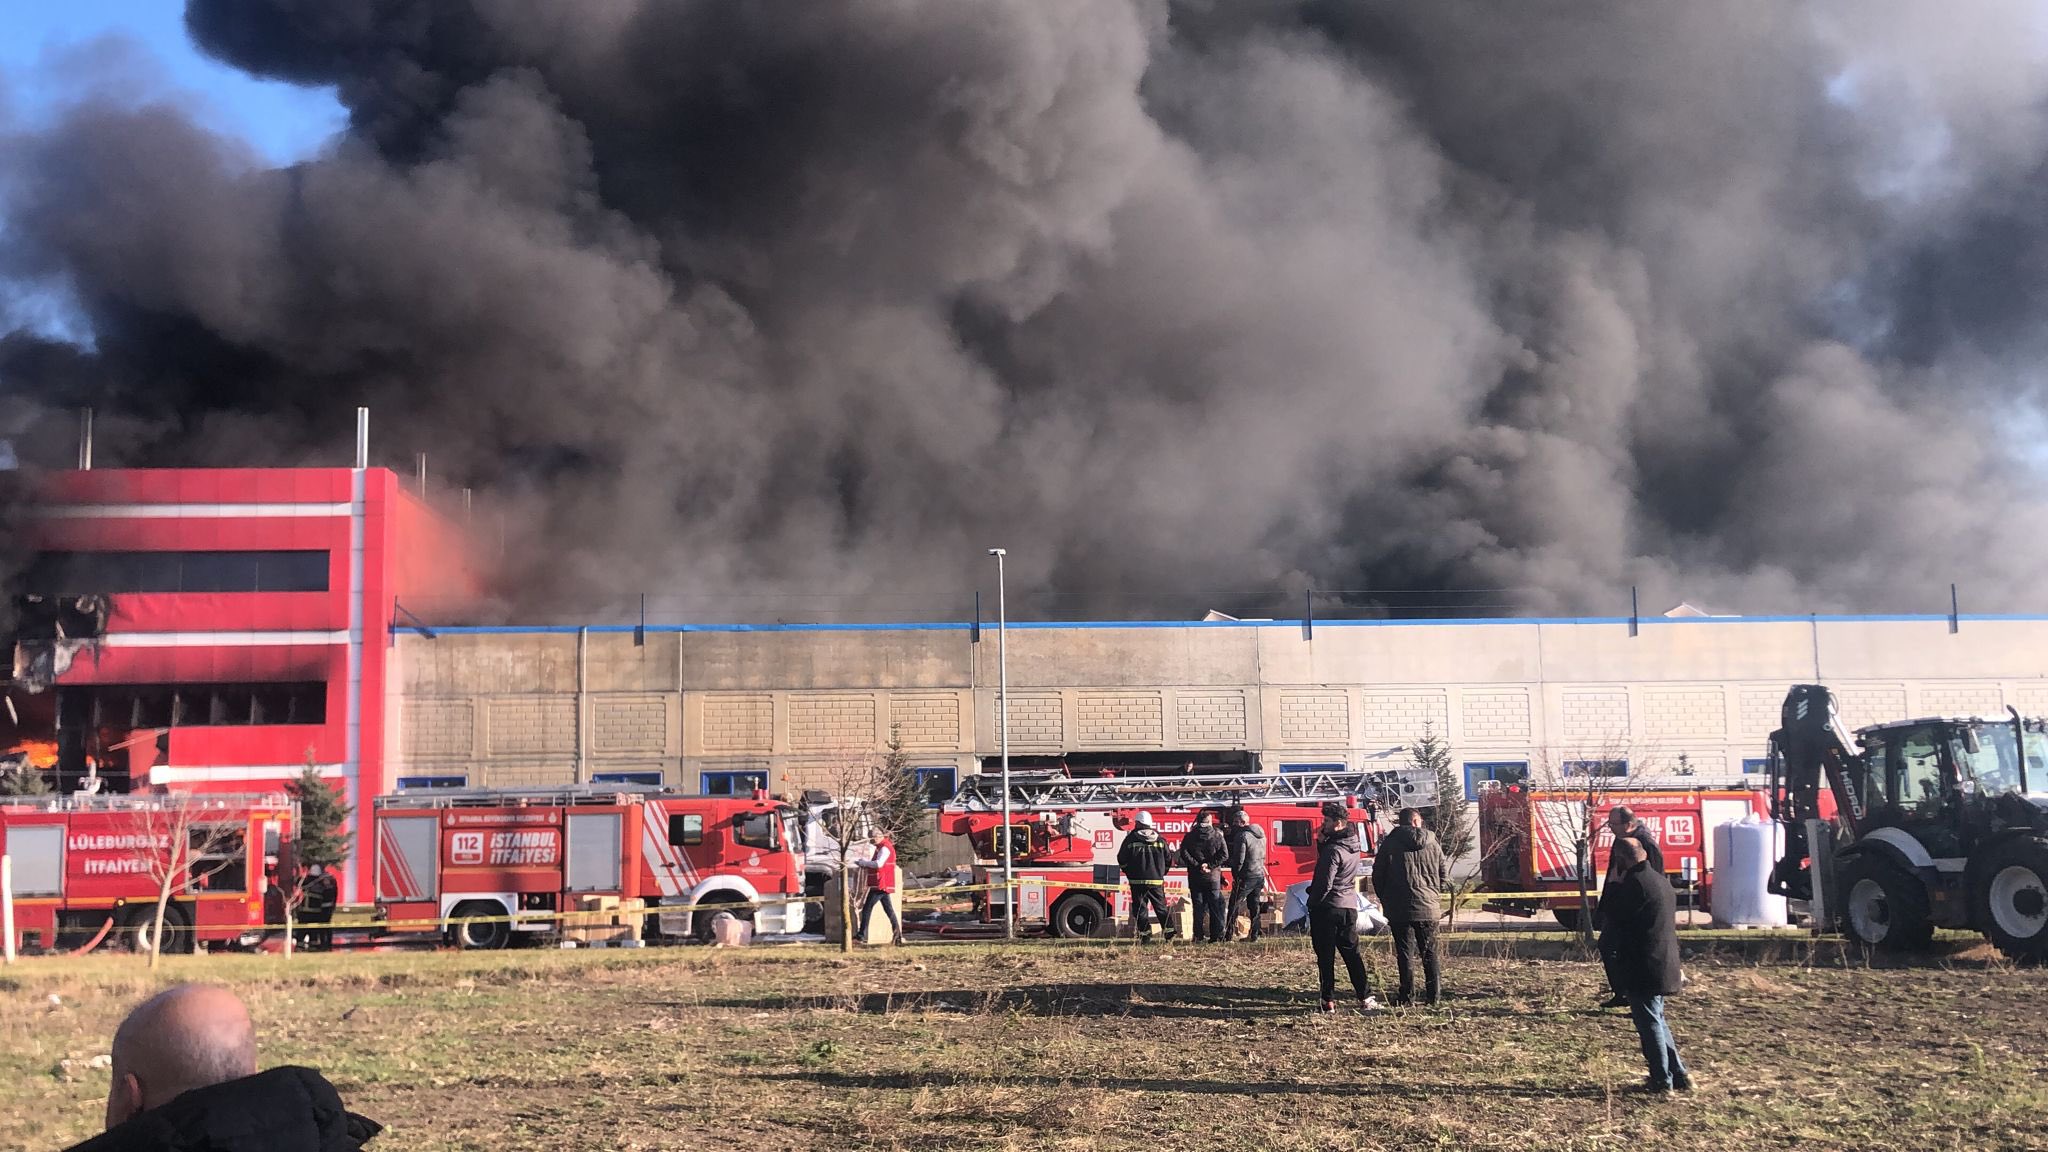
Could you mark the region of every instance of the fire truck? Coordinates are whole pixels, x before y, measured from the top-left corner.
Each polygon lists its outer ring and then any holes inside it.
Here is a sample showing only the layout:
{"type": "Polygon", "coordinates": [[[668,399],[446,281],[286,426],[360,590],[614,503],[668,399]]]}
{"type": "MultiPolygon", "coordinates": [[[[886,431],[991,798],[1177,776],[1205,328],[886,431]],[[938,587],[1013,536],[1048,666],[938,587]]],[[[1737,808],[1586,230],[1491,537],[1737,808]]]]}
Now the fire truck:
{"type": "MultiPolygon", "coordinates": [[[[1313,876],[1320,804],[1333,800],[1343,802],[1366,828],[1369,848],[1377,839],[1380,813],[1406,805],[1423,806],[1433,799],[1434,780],[1425,771],[1401,769],[1382,771],[1140,777],[1075,777],[1039,774],[1011,775],[1009,832],[1013,875],[1019,883],[1017,920],[1068,938],[1097,935],[1129,914],[1129,891],[1119,887],[1118,851],[1138,812],[1148,812],[1169,845],[1175,848],[1202,810],[1216,811],[1220,823],[1227,809],[1240,805],[1268,839],[1268,888],[1275,896],[1313,876]]],[[[976,854],[974,884],[1000,883],[1002,876],[1003,789],[997,775],[971,776],[940,812],[939,831],[968,837],[976,854]]],[[[997,888],[980,904],[984,921],[1002,920],[1007,894],[997,888]]],[[[1169,882],[1169,894],[1185,895],[1185,876],[1178,868],[1169,882]]]]}
{"type": "Polygon", "coordinates": [[[764,935],[802,931],[804,860],[795,847],[796,810],[758,790],[750,797],[681,795],[654,789],[574,786],[524,790],[440,790],[380,797],[374,807],[376,913],[392,935],[439,932],[434,920],[473,918],[447,929],[448,940],[461,948],[503,948],[522,935],[548,934],[585,896],[645,901],[650,936],[709,940],[713,916],[725,904],[764,935]]]}
{"type": "Polygon", "coordinates": [[[1769,820],[1768,797],[1762,789],[1734,785],[1691,786],[1674,777],[1671,781],[1615,781],[1590,792],[1568,788],[1532,790],[1520,783],[1484,785],[1480,797],[1481,890],[1506,893],[1554,893],[1543,897],[1513,897],[1487,903],[1485,909],[1523,916],[1545,908],[1567,929],[1578,929],[1581,917],[1576,843],[1581,832],[1591,829],[1592,885],[1594,892],[1605,873],[1613,836],[1605,822],[1613,807],[1629,807],[1657,840],[1668,874],[1682,875],[1689,861],[1702,878],[1713,869],[1711,829],[1749,816],[1769,820]]]}
{"type": "Polygon", "coordinates": [[[264,923],[265,863],[295,836],[297,804],[285,795],[79,795],[0,797],[0,850],[12,858],[18,945],[24,951],[95,947],[107,941],[147,951],[155,928],[155,912],[166,868],[177,867],[164,920],[163,951],[188,951],[197,946],[256,943],[264,923]]]}

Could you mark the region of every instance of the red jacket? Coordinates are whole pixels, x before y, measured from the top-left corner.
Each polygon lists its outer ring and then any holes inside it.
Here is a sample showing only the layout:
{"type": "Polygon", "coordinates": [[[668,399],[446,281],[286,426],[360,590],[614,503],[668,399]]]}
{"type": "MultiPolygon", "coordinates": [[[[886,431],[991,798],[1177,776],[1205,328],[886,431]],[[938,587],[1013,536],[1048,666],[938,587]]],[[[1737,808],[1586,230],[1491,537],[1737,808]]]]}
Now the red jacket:
{"type": "Polygon", "coordinates": [[[886,893],[894,893],[897,889],[896,856],[893,841],[884,837],[872,859],[859,862],[860,867],[870,872],[872,889],[886,893]]]}

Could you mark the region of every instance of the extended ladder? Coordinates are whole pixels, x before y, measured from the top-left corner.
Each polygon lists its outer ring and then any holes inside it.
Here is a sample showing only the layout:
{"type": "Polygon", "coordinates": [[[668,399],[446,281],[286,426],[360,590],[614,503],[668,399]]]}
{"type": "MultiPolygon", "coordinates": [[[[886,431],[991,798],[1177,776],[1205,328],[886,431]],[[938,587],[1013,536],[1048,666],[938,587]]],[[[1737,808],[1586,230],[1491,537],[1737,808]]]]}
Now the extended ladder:
{"type": "MultiPolygon", "coordinates": [[[[1434,801],[1435,777],[1424,769],[1402,768],[1353,772],[1292,772],[1255,774],[1080,778],[1011,774],[1010,800],[1013,811],[1038,809],[1119,808],[1147,806],[1194,806],[1262,801],[1372,800],[1391,806],[1423,806],[1434,801]]],[[[966,811],[999,811],[1003,805],[1000,775],[987,772],[967,777],[947,806],[966,811]]]]}

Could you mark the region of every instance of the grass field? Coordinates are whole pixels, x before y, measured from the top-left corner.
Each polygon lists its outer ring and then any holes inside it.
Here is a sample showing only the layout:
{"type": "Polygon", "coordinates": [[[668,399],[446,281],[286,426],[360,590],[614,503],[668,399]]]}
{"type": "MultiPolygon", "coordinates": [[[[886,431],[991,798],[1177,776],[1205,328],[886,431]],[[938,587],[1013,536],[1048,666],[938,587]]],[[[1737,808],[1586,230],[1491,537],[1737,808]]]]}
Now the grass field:
{"type": "Polygon", "coordinates": [[[96,1130],[109,1073],[92,1065],[127,1006],[159,985],[203,976],[238,988],[257,1017],[265,1062],[320,1066],[353,1108],[385,1123],[384,1148],[1149,1148],[1780,1148],[1935,1149],[2048,1148],[2048,972],[2011,970],[1973,949],[1906,968],[1872,969],[1827,948],[1730,949],[1690,959],[1688,993],[1674,1002],[1674,1028],[1703,1088],[1689,1097],[1649,1098],[1630,1090],[1643,1074],[1626,1014],[1595,1012],[1597,967],[1551,944],[1481,944],[1447,961],[1448,1010],[1317,1017],[1308,949],[1293,939],[1254,949],[1138,948],[1108,943],[920,946],[842,957],[822,947],[622,952],[195,957],[169,960],[154,978],[130,957],[25,961],[0,976],[0,1148],[57,1149],[96,1130]]]}

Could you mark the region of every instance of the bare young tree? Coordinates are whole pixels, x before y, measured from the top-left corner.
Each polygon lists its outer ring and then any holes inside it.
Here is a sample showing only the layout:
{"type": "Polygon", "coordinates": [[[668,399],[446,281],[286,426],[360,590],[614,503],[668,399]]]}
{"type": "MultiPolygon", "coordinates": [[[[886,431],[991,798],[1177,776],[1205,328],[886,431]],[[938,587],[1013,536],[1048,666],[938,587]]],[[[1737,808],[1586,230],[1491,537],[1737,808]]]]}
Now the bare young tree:
{"type": "Polygon", "coordinates": [[[907,858],[904,849],[907,844],[915,854],[926,814],[924,800],[897,734],[893,733],[888,751],[844,750],[811,774],[811,783],[825,791],[833,802],[822,818],[826,832],[836,841],[834,856],[841,881],[839,886],[840,942],[842,951],[852,951],[854,941],[853,874],[858,870],[854,860],[867,858],[866,840],[878,830],[898,846],[898,863],[907,858]]]}
{"type": "Polygon", "coordinates": [[[193,894],[231,866],[244,860],[249,847],[244,842],[246,820],[219,820],[221,812],[200,795],[164,795],[144,804],[130,814],[130,823],[138,845],[137,854],[147,874],[157,883],[157,897],[146,940],[136,941],[149,951],[149,968],[156,969],[168,928],[190,929],[192,924],[174,925],[173,897],[193,894]]]}
{"type": "MultiPolygon", "coordinates": [[[[1562,817],[1561,831],[1573,847],[1579,909],[1577,931],[1583,942],[1592,941],[1596,879],[1592,870],[1593,846],[1615,793],[1626,789],[1632,777],[1649,774],[1650,765],[1634,755],[1638,750],[1618,734],[1590,748],[1566,751],[1561,756],[1546,748],[1531,765],[1530,780],[1535,790],[1548,794],[1541,802],[1532,796],[1532,803],[1550,804],[1562,817]]],[[[1532,812],[1532,820],[1543,819],[1542,812],[1532,812]]]]}

